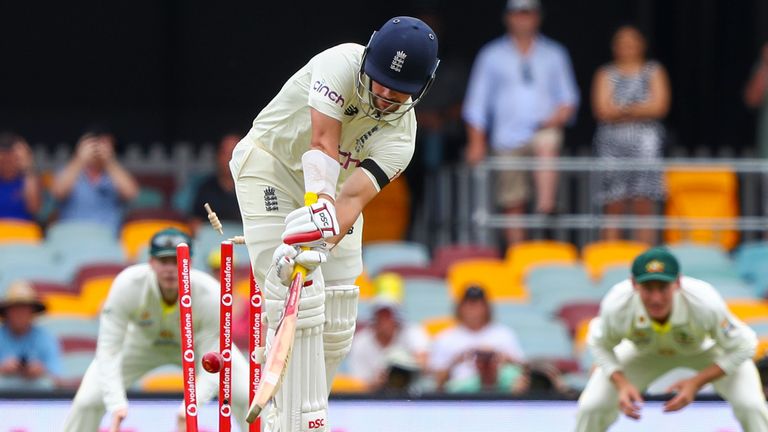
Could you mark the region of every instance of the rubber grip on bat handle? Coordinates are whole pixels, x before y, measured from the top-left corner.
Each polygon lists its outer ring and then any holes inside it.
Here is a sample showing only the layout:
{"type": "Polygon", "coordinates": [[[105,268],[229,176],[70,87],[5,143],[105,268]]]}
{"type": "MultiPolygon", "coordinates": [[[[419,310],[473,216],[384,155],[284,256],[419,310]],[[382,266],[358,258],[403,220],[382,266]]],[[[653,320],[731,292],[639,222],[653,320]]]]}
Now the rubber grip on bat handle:
{"type": "MultiPolygon", "coordinates": [[[[317,193],[311,192],[306,192],[304,196],[304,200],[305,206],[309,206],[313,204],[317,203],[318,199],[317,193]]],[[[307,275],[307,269],[303,266],[296,264],[292,278],[296,276],[296,274],[301,273],[302,275],[302,280],[305,280],[307,275]]],[[[303,250],[309,250],[309,247],[302,247],[303,250]]]]}

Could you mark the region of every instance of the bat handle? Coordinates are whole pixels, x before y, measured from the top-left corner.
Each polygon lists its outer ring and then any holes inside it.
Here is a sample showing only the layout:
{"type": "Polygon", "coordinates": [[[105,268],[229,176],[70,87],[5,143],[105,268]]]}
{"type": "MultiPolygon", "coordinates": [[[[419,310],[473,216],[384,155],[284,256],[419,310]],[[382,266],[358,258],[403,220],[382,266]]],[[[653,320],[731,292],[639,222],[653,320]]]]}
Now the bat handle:
{"type": "MultiPolygon", "coordinates": [[[[318,201],[318,197],[317,193],[311,192],[306,192],[304,198],[305,206],[309,206],[316,203],[318,201]]],[[[302,266],[297,264],[295,267],[292,277],[295,277],[297,273],[302,273],[302,279],[305,279],[307,275],[307,269],[302,266]]],[[[308,250],[308,247],[302,247],[303,250],[308,250]]]]}

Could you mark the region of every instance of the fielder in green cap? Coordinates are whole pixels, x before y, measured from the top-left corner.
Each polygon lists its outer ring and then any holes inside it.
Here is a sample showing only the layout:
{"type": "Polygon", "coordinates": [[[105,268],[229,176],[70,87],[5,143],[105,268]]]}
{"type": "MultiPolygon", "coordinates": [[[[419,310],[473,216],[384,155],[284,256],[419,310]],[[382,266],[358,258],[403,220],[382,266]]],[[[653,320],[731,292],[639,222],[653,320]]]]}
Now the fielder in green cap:
{"type": "Polygon", "coordinates": [[[633,419],[640,419],[643,398],[641,394],[654,381],[674,368],[688,368],[697,371],[694,376],[676,382],[666,390],[674,395],[663,405],[664,412],[678,411],[692,402],[697,392],[706,384],[712,383],[718,394],[731,404],[734,414],[745,432],[768,432],[768,410],[757,370],[751,359],[756,350],[757,340],[754,331],[732,315],[720,294],[707,282],[682,275],[678,259],[667,248],[651,248],[634,259],[630,277],[611,288],[601,303],[599,316],[592,320],[589,327],[587,342],[597,365],[579,399],[576,432],[602,432],[607,430],[621,412],[633,419]]]}
{"type": "MultiPolygon", "coordinates": [[[[114,280],[101,312],[97,348],[94,360],[84,375],[63,428],[64,432],[97,432],[106,411],[110,417],[110,431],[118,431],[124,419],[130,415],[126,390],[152,369],[165,365],[181,365],[182,342],[178,302],[178,276],[176,246],[186,242],[192,248],[190,235],[175,228],[166,228],[154,234],[149,242],[150,262],[132,265],[123,270],[114,280]]],[[[205,353],[219,350],[219,320],[220,290],[219,281],[203,271],[190,268],[194,340],[193,348],[196,365],[197,400],[200,406],[218,394],[218,380],[215,375],[204,372],[200,361],[205,353]]],[[[232,361],[232,401],[233,421],[244,431],[248,430],[245,420],[248,403],[248,362],[233,344],[232,361]]],[[[180,430],[184,430],[184,408],[181,404],[175,416],[180,430]]]]}

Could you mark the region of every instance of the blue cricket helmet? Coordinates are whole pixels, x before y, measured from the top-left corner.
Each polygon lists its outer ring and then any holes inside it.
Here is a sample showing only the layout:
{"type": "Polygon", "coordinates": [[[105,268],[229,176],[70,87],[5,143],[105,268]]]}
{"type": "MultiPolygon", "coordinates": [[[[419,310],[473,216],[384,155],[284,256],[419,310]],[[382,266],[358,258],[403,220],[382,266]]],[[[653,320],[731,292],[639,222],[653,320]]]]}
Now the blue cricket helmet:
{"type": "Polygon", "coordinates": [[[373,80],[388,88],[403,93],[413,95],[415,101],[426,91],[433,80],[439,62],[438,55],[438,40],[433,30],[424,22],[416,18],[405,16],[399,16],[389,20],[377,31],[372,36],[366,48],[366,53],[362,67],[364,73],[373,80]]]}

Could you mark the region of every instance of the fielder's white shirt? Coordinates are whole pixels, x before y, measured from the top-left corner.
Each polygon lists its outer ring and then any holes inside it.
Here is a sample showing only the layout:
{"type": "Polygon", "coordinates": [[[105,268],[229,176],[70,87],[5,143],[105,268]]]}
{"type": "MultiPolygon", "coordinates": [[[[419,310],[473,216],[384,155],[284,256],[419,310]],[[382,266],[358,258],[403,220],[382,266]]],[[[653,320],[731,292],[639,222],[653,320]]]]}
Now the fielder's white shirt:
{"type": "Polygon", "coordinates": [[[429,337],[421,326],[412,324],[405,324],[402,329],[398,331],[393,341],[386,347],[381,346],[375,336],[375,332],[371,327],[367,327],[355,335],[349,356],[350,374],[367,382],[373,382],[389,365],[389,361],[398,351],[406,353],[413,357],[420,353],[427,353],[429,348],[429,337]]]}
{"type": "MultiPolygon", "coordinates": [[[[516,335],[511,328],[497,323],[491,323],[478,331],[472,331],[461,325],[441,332],[433,343],[429,361],[431,370],[446,370],[456,357],[469,350],[491,350],[503,353],[515,359],[523,361],[524,355],[516,335]]],[[[465,379],[476,375],[475,361],[465,360],[450,371],[450,379],[465,379]]]]}
{"type": "Polygon", "coordinates": [[[622,341],[628,341],[636,347],[638,355],[649,355],[653,357],[673,357],[699,354],[715,345],[722,349],[715,359],[715,363],[727,374],[733,372],[739,365],[753,356],[757,343],[755,332],[732,315],[722,297],[708,282],[688,277],[681,277],[681,288],[674,294],[672,311],[668,322],[661,331],[654,329],[640,298],[629,279],[619,283],[610,290],[601,303],[599,316],[590,323],[587,340],[596,362],[609,376],[622,367],[613,349],[622,341]]]}
{"type": "MultiPolygon", "coordinates": [[[[148,264],[137,264],[124,269],[114,280],[102,310],[95,360],[97,364],[107,410],[111,411],[128,405],[121,375],[122,357],[127,356],[157,356],[170,351],[161,348],[174,348],[170,352],[177,354],[167,360],[181,365],[179,308],[177,303],[169,307],[162,299],[155,273],[148,264]]],[[[219,282],[204,272],[191,269],[190,276],[193,301],[192,305],[195,353],[197,372],[197,394],[200,401],[210,399],[216,391],[216,381],[200,375],[205,373],[199,365],[205,352],[218,350],[219,321],[219,282]]]]}
{"type": "Polygon", "coordinates": [[[395,115],[384,116],[378,120],[365,116],[356,89],[364,46],[351,43],[336,46],[319,53],[289,79],[279,92],[257,116],[249,133],[234,150],[231,165],[236,178],[248,154],[249,146],[258,145],[276,157],[299,182],[303,184],[301,157],[309,149],[311,134],[310,107],[341,122],[342,127],[339,149],[339,162],[342,168],[338,182],[339,188],[356,167],[361,165],[378,190],[405,170],[414,152],[416,129],[416,119],[412,109],[399,119],[392,119],[395,115]]]}

